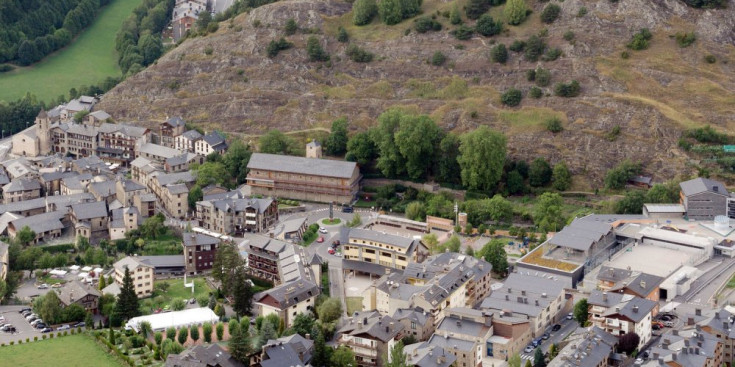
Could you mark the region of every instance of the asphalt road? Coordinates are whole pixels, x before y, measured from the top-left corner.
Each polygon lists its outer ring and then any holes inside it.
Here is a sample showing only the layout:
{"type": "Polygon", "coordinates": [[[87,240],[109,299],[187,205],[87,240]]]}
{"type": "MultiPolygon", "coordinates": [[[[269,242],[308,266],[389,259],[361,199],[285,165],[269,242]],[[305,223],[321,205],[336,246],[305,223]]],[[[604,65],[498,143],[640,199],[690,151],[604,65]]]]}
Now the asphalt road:
{"type": "Polygon", "coordinates": [[[681,296],[674,298],[674,302],[688,303],[695,306],[707,306],[716,307],[713,303],[713,299],[716,295],[717,291],[723,283],[728,281],[732,276],[735,271],[735,258],[729,259],[724,257],[722,263],[716,266],[700,277],[692,283],[690,290],[681,296]]]}
{"type": "MultiPolygon", "coordinates": [[[[550,338],[542,341],[540,348],[541,348],[542,352],[546,353],[550,350],[551,345],[560,343],[563,340],[570,334],[578,327],[578,323],[574,320],[567,320],[565,317],[559,324],[563,327],[558,331],[554,332],[550,331],[553,324],[546,330],[550,333],[550,338]]],[[[528,353],[521,353],[521,358],[524,360],[529,360],[533,361],[534,357],[535,349],[534,352],[528,353]]]]}

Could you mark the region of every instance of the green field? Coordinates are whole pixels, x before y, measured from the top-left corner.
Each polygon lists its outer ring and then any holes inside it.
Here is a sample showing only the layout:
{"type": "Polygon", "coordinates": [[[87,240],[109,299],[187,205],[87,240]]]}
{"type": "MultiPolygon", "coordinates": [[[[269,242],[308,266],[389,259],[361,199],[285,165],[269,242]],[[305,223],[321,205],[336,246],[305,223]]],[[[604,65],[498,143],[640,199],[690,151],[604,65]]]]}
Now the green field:
{"type": "Polygon", "coordinates": [[[120,70],[117,64],[117,54],[115,50],[115,36],[122,23],[142,1],[138,0],[113,0],[110,4],[103,8],[94,23],[89,27],[68,46],[47,57],[40,62],[29,67],[18,68],[11,72],[0,74],[0,100],[8,101],[17,99],[29,92],[36,95],[41,100],[49,100],[63,94],[66,95],[71,88],[75,88],[85,85],[97,84],[109,76],[120,76],[120,70]]]}
{"type": "Polygon", "coordinates": [[[9,346],[0,347],[0,360],[4,366],[26,367],[47,366],[71,367],[76,366],[98,366],[102,367],[113,366],[123,366],[118,360],[104,352],[103,347],[98,345],[89,335],[70,335],[63,337],[57,338],[9,346]]]}

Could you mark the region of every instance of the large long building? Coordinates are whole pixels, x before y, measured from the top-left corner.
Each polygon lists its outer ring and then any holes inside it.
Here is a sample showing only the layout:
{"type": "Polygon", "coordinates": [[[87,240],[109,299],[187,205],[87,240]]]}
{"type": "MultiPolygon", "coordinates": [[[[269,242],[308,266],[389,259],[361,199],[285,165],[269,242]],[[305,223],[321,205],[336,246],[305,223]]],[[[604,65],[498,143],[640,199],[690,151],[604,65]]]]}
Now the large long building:
{"type": "Polygon", "coordinates": [[[362,176],[356,163],[342,161],[258,153],[251,155],[248,165],[249,173],[247,177],[247,183],[251,188],[253,194],[275,197],[321,202],[349,203],[355,199],[359,190],[359,183],[362,176]]]}
{"type": "Polygon", "coordinates": [[[348,243],[344,245],[343,250],[344,259],[380,265],[384,267],[401,270],[405,269],[410,262],[422,262],[428,255],[428,250],[424,244],[418,239],[387,234],[376,231],[355,228],[349,231],[348,243]]]}

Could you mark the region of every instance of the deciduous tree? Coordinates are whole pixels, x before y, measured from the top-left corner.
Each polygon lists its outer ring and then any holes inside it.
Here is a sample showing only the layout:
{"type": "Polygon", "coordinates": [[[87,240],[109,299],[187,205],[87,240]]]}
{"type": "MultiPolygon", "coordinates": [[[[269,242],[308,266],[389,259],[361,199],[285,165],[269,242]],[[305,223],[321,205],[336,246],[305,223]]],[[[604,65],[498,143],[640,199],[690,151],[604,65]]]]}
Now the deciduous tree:
{"type": "Polygon", "coordinates": [[[506,138],[501,134],[483,125],[473,131],[465,134],[461,137],[460,154],[458,160],[461,170],[462,183],[467,187],[471,189],[486,190],[491,190],[496,187],[502,175],[502,169],[505,161],[506,153],[506,138]]]}

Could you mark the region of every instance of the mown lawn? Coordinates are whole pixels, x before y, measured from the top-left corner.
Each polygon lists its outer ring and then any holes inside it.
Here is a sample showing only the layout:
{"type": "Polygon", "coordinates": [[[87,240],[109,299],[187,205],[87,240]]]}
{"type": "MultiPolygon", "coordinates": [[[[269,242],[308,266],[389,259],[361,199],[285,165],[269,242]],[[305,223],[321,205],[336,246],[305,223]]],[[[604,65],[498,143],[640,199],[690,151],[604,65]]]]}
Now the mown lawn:
{"type": "Polygon", "coordinates": [[[179,298],[187,300],[193,298],[197,298],[204,295],[208,296],[211,289],[203,278],[187,278],[187,282],[194,282],[194,293],[192,293],[191,288],[185,288],[183,284],[184,282],[183,278],[179,279],[163,280],[156,281],[156,284],[163,283],[168,283],[169,287],[165,293],[159,294],[168,299],[172,299],[179,298]]]}
{"type": "Polygon", "coordinates": [[[84,366],[116,367],[123,365],[116,359],[110,355],[89,336],[85,335],[71,335],[63,337],[13,345],[0,347],[0,360],[4,366],[26,367],[47,366],[57,366],[61,367],[84,366]]]}
{"type": "Polygon", "coordinates": [[[47,57],[42,61],[29,67],[15,69],[11,72],[0,74],[0,100],[14,100],[23,96],[28,92],[34,94],[41,100],[47,101],[60,95],[66,95],[71,88],[77,88],[83,85],[92,85],[100,82],[109,76],[119,76],[120,72],[117,62],[117,54],[115,50],[115,36],[122,23],[142,1],[138,0],[113,0],[110,4],[103,8],[94,23],[81,34],[67,47],[47,57]]]}

